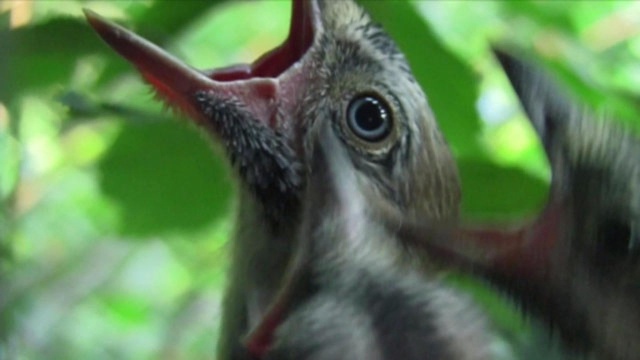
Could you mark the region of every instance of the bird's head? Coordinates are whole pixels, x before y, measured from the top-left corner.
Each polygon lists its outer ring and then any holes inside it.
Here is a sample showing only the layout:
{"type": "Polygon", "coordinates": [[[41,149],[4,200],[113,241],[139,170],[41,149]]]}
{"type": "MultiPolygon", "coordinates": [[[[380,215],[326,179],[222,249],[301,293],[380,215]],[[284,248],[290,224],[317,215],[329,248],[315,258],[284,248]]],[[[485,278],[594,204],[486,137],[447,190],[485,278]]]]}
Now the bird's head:
{"type": "MultiPolygon", "coordinates": [[[[640,329],[640,197],[640,140],[634,132],[611,119],[593,116],[584,106],[578,105],[563,94],[550,79],[532,66],[505,53],[496,53],[524,109],[543,144],[552,172],[551,187],[547,209],[530,228],[548,228],[550,237],[535,236],[529,248],[535,250],[538,244],[550,244],[542,253],[548,253],[547,264],[537,270],[545,284],[553,293],[558,306],[556,317],[571,335],[567,337],[582,348],[591,349],[605,358],[634,358],[640,350],[633,339],[640,329]]],[[[521,259],[534,257],[521,253],[521,259]]]]}
{"type": "Polygon", "coordinates": [[[239,174],[243,184],[255,197],[273,222],[283,221],[288,211],[299,206],[301,192],[306,183],[309,164],[305,163],[306,153],[312,149],[307,135],[319,123],[330,122],[340,141],[346,145],[351,163],[357,168],[361,185],[382,204],[416,219],[422,217],[437,218],[456,217],[459,199],[459,187],[456,167],[422,91],[414,78],[404,57],[390,38],[358,5],[351,1],[294,0],[290,33],[283,44],[265,54],[251,64],[236,65],[211,71],[202,71],[194,69],[139,36],[88,11],[86,15],[90,24],[107,43],[137,68],[144,78],[170,106],[177,108],[222,143],[232,164],[239,174]]]}

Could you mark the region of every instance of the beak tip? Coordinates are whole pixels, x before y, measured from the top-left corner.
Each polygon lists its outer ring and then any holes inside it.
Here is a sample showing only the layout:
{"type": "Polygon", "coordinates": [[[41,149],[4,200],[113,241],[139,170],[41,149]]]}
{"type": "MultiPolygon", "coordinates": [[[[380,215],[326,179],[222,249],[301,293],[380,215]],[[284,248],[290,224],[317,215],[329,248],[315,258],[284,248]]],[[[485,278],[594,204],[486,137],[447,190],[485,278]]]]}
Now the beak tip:
{"type": "Polygon", "coordinates": [[[82,8],[82,12],[86,15],[84,16],[88,18],[98,15],[95,12],[87,8],[82,8]]]}
{"type": "Polygon", "coordinates": [[[124,32],[120,26],[115,24],[103,17],[97,13],[87,8],[83,8],[82,10],[88,23],[101,38],[105,41],[111,45],[112,38],[117,38],[121,37],[121,33],[124,32]]]}
{"type": "Polygon", "coordinates": [[[105,21],[102,17],[95,12],[87,8],[82,8],[82,10],[87,20],[92,27],[97,30],[97,27],[105,21]]]}

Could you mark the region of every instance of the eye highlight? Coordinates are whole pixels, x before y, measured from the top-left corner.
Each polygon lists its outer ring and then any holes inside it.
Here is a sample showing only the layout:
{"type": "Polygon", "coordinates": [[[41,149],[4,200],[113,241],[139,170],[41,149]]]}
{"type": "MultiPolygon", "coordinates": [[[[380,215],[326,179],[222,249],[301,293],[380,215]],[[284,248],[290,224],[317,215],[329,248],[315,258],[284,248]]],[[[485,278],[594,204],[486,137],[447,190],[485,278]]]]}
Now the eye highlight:
{"type": "Polygon", "coordinates": [[[385,139],[392,132],[393,122],[391,111],[385,102],[377,96],[370,94],[356,96],[349,104],[347,110],[347,124],[352,133],[362,140],[370,142],[377,142],[385,139]]]}

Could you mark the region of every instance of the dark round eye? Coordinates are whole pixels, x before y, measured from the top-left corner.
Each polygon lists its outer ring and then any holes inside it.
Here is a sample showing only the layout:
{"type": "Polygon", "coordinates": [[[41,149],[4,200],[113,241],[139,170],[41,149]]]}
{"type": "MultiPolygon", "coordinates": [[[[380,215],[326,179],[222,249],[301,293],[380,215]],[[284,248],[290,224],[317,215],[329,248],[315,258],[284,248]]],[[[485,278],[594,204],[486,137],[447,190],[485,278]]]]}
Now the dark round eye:
{"type": "Polygon", "coordinates": [[[609,219],[600,224],[598,231],[597,245],[597,250],[601,255],[620,258],[630,255],[638,251],[638,243],[630,226],[626,223],[617,220],[609,219]]]}
{"type": "Polygon", "coordinates": [[[386,104],[378,98],[372,95],[363,95],[357,97],[348,104],[347,115],[347,123],[351,131],[357,136],[365,141],[374,142],[382,140],[388,136],[392,130],[392,117],[391,112],[386,104]]]}

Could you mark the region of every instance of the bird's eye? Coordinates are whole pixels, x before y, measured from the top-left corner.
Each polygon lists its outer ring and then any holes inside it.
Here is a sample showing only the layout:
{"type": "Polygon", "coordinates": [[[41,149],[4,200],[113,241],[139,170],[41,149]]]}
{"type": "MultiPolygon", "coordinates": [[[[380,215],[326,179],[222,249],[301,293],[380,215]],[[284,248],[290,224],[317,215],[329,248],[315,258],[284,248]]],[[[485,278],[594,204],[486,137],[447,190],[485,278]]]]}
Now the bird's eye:
{"type": "Polygon", "coordinates": [[[347,123],[350,130],[358,137],[363,140],[370,142],[375,142],[383,140],[391,133],[393,124],[392,113],[384,101],[373,95],[368,94],[358,96],[349,103],[347,111],[347,123]]]}

